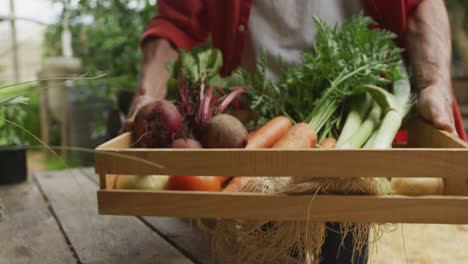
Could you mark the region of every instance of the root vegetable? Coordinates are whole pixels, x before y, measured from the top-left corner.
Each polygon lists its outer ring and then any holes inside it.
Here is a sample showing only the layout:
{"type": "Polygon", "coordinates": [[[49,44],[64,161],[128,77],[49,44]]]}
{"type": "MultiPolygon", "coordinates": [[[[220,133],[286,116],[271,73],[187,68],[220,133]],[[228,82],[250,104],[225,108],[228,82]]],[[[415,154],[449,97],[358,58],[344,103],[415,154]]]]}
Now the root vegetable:
{"type": "Polygon", "coordinates": [[[309,125],[305,123],[298,123],[290,128],[283,137],[282,137],[271,147],[274,148],[290,149],[301,148],[308,148],[315,147],[317,140],[317,136],[313,128],[309,125]]]}
{"type": "Polygon", "coordinates": [[[243,148],[246,146],[248,133],[246,129],[242,123],[237,119],[231,115],[223,114],[219,114],[206,123],[202,131],[201,140],[203,146],[207,148],[243,148]]]}
{"type": "Polygon", "coordinates": [[[335,148],[337,143],[336,139],[332,138],[325,138],[325,139],[321,141],[319,145],[320,145],[320,148],[326,149],[330,149],[335,148]]]}
{"type": "Polygon", "coordinates": [[[142,143],[143,146],[148,147],[161,147],[168,146],[174,138],[181,133],[183,125],[181,115],[177,107],[171,102],[164,100],[158,100],[160,101],[155,101],[146,105],[139,110],[135,118],[134,132],[136,136],[137,142],[142,143]]]}
{"type": "Polygon", "coordinates": [[[212,176],[171,176],[166,187],[170,190],[197,191],[221,191],[222,180],[220,177],[212,176]]]}
{"type": "Polygon", "coordinates": [[[132,175],[118,175],[116,183],[116,189],[132,189],[155,190],[163,190],[168,182],[169,176],[159,175],[138,176],[132,175]]]}
{"type": "MultiPolygon", "coordinates": [[[[220,191],[223,183],[231,177],[211,176],[207,177],[191,176],[171,176],[168,183],[168,189],[175,190],[185,190],[208,191],[220,191]]],[[[174,141],[172,145],[173,148],[180,148],[197,149],[202,148],[201,144],[196,140],[188,138],[187,139],[179,138],[174,141]]]]}
{"type": "Polygon", "coordinates": [[[174,140],[172,144],[172,148],[189,148],[193,149],[193,148],[197,149],[198,148],[202,148],[201,144],[196,140],[188,138],[187,139],[183,138],[179,138],[179,139],[174,140]]]}
{"type": "Polygon", "coordinates": [[[252,131],[248,133],[248,142],[250,142],[252,137],[256,136],[255,135],[255,132],[257,131],[252,131]]]}
{"type": "Polygon", "coordinates": [[[286,134],[288,130],[292,127],[291,121],[287,118],[283,116],[279,116],[274,118],[258,129],[253,135],[249,137],[248,143],[246,148],[269,148],[275,144],[280,138],[286,134]]]}
{"type": "Polygon", "coordinates": [[[442,178],[391,178],[391,187],[395,194],[406,195],[410,196],[429,195],[442,195],[444,192],[444,184],[442,178]]]}

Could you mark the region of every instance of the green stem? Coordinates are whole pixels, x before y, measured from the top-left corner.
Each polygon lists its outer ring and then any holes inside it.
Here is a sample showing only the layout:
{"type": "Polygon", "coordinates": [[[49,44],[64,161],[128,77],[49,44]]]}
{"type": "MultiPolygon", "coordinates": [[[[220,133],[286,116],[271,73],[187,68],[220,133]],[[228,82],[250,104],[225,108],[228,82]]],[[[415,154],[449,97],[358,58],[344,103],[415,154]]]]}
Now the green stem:
{"type": "Polygon", "coordinates": [[[354,75],[360,72],[360,71],[368,69],[371,66],[369,65],[365,65],[347,74],[340,78],[341,75],[340,74],[336,80],[335,78],[334,84],[335,82],[335,87],[339,86],[340,84],[349,78],[350,78],[354,75]]]}
{"type": "Polygon", "coordinates": [[[364,149],[368,149],[371,148],[371,147],[375,141],[377,135],[378,129],[379,131],[380,125],[372,134],[370,138],[368,139],[363,147],[364,149]]]}
{"type": "Polygon", "coordinates": [[[374,102],[372,108],[367,117],[367,118],[353,135],[352,137],[348,139],[344,144],[343,142],[343,148],[361,148],[364,144],[370,137],[373,132],[378,125],[380,121],[382,110],[378,104],[374,102]]]}
{"type": "Polygon", "coordinates": [[[305,120],[315,129],[316,133],[320,133],[320,132],[327,121],[331,120],[332,115],[335,113],[339,106],[337,102],[336,94],[333,93],[338,90],[341,83],[345,81],[361,71],[368,69],[371,65],[364,65],[353,71],[344,75],[340,74],[331,84],[326,90],[319,102],[314,108],[311,113],[305,120]]]}
{"type": "Polygon", "coordinates": [[[387,112],[376,134],[375,139],[370,148],[375,149],[383,149],[391,147],[395,136],[400,128],[403,118],[402,114],[397,111],[391,111],[387,112]]]}
{"type": "Polygon", "coordinates": [[[347,116],[346,121],[342,129],[339,137],[337,143],[338,146],[342,144],[349,139],[353,135],[355,131],[359,129],[369,110],[372,102],[371,96],[367,93],[360,95],[358,95],[351,99],[350,107],[350,111],[347,116]]]}
{"type": "Polygon", "coordinates": [[[390,148],[397,133],[402,123],[403,119],[406,115],[410,109],[412,105],[411,92],[411,88],[407,72],[405,67],[403,63],[400,64],[401,79],[394,82],[393,89],[393,93],[392,97],[394,98],[396,109],[392,108],[388,109],[383,119],[382,123],[377,132],[373,143],[368,147],[375,149],[390,148]]]}

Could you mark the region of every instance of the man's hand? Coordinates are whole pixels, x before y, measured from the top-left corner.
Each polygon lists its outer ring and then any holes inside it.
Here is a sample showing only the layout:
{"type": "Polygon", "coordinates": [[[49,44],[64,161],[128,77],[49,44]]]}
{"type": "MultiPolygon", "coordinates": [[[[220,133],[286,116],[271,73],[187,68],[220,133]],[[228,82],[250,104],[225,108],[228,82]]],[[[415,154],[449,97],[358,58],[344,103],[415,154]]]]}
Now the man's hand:
{"type": "Polygon", "coordinates": [[[432,85],[421,90],[419,96],[417,107],[419,114],[425,119],[431,121],[436,128],[452,133],[456,133],[454,127],[454,119],[452,111],[452,98],[450,92],[448,92],[448,87],[443,87],[441,83],[440,85],[432,85]]]}
{"type": "Polygon", "coordinates": [[[163,39],[153,39],[145,41],[142,47],[143,55],[143,63],[139,83],[139,87],[135,97],[134,98],[127,118],[121,131],[128,131],[132,129],[135,116],[140,108],[149,103],[156,100],[160,100],[165,98],[167,91],[167,82],[170,77],[167,69],[167,65],[169,62],[177,59],[178,55],[175,49],[171,46],[169,42],[163,39]]]}
{"type": "Polygon", "coordinates": [[[451,42],[449,21],[446,9],[443,1],[437,0],[424,0],[418,5],[409,19],[406,36],[407,48],[411,66],[413,70],[413,76],[416,88],[419,93],[417,109],[420,115],[424,118],[433,123],[436,128],[444,130],[448,132],[455,133],[452,107],[451,76],[450,70],[451,66],[451,42]]]}
{"type": "Polygon", "coordinates": [[[133,100],[129,113],[123,125],[122,132],[125,131],[131,131],[133,128],[133,126],[136,114],[137,114],[139,109],[140,109],[147,104],[155,100],[155,98],[149,96],[143,95],[137,95],[133,100]]]}

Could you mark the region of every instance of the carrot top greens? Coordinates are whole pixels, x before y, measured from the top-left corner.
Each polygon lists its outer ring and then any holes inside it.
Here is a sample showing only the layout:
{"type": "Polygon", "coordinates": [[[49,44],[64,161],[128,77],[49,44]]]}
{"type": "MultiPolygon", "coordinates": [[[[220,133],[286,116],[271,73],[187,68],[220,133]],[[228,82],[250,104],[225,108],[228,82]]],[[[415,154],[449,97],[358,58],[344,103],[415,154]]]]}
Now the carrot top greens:
{"type": "Polygon", "coordinates": [[[240,70],[237,75],[247,88],[251,98],[251,107],[263,117],[260,123],[279,115],[286,115],[296,122],[308,122],[322,138],[338,127],[346,111],[343,111],[349,97],[363,91],[360,87],[371,85],[386,87],[400,78],[401,51],[394,42],[395,34],[381,30],[374,30],[370,28],[373,22],[370,18],[360,15],[346,21],[341,27],[331,27],[319,18],[314,18],[316,33],[313,49],[302,53],[302,62],[285,69],[281,80],[277,83],[273,83],[265,74],[265,66],[266,60],[262,59],[258,64],[256,73],[250,74],[244,70],[240,70]]]}

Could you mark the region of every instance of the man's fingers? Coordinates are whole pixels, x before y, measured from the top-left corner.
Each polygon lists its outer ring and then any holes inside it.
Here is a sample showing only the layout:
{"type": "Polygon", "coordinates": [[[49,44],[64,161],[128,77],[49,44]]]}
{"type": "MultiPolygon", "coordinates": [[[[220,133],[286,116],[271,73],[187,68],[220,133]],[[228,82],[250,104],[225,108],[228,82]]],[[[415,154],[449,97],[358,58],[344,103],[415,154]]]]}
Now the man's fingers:
{"type": "Polygon", "coordinates": [[[417,109],[420,115],[425,119],[429,121],[433,124],[435,128],[446,131],[450,133],[455,133],[453,114],[450,102],[445,100],[433,94],[420,94],[417,109]]]}
{"type": "Polygon", "coordinates": [[[433,106],[429,108],[429,113],[428,117],[429,121],[432,121],[433,125],[437,128],[448,132],[452,132],[453,129],[452,126],[453,125],[450,119],[449,115],[446,114],[446,112],[433,106]]]}
{"type": "Polygon", "coordinates": [[[129,131],[133,129],[133,122],[134,124],[133,120],[126,120],[124,124],[124,129],[125,131],[129,131]]]}

